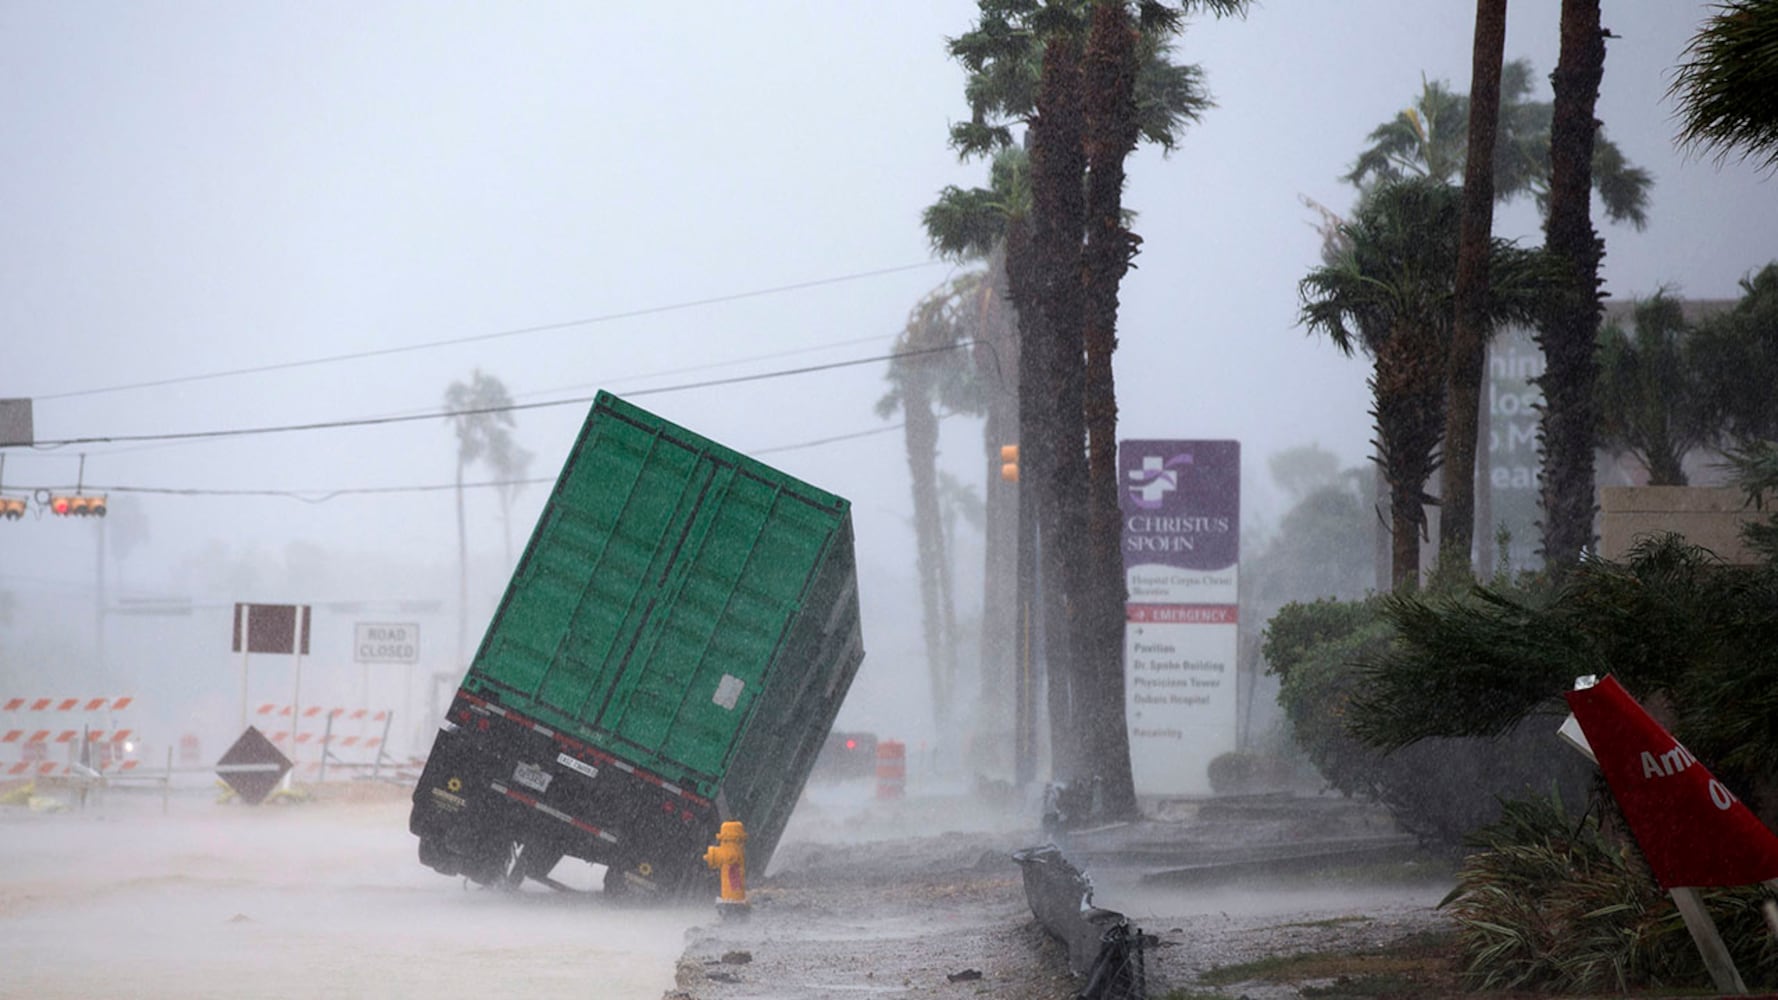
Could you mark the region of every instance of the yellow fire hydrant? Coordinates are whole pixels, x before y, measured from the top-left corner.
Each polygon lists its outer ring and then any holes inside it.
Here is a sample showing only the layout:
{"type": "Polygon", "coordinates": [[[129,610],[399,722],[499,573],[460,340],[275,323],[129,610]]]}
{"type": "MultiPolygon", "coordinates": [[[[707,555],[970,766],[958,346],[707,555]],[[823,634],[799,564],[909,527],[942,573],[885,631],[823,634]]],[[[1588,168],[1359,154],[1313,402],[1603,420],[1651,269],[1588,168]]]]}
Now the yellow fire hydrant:
{"type": "Polygon", "coordinates": [[[746,898],[745,871],[745,843],[747,836],[743,824],[738,821],[728,821],[721,824],[717,845],[707,849],[704,859],[708,867],[720,871],[720,894],[717,905],[719,915],[725,917],[745,915],[749,908],[746,898]]]}

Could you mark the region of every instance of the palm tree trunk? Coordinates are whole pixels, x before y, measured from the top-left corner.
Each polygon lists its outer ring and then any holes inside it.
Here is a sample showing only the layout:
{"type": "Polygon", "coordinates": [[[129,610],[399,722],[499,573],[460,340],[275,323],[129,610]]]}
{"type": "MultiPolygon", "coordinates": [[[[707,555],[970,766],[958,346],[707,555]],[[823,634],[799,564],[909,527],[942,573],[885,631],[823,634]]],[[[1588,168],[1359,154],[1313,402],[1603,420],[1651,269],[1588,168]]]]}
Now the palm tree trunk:
{"type": "Polygon", "coordinates": [[[1468,140],[1454,293],[1455,311],[1448,371],[1439,556],[1440,577],[1470,580],[1475,523],[1475,480],[1479,398],[1483,378],[1487,332],[1485,319],[1494,195],[1494,150],[1498,121],[1507,0],[1476,0],[1468,140]]]}
{"type": "Polygon", "coordinates": [[[1390,487],[1392,546],[1392,589],[1403,593],[1418,589],[1420,540],[1426,521],[1426,485],[1437,467],[1436,451],[1443,426],[1445,363],[1438,334],[1426,327],[1437,321],[1431,317],[1403,316],[1394,323],[1385,346],[1377,352],[1372,383],[1379,451],[1390,487]]]}
{"type": "MultiPolygon", "coordinates": [[[[1009,218],[1006,238],[1008,291],[1017,312],[1018,347],[1016,361],[1018,388],[1017,418],[1019,453],[1017,582],[1018,586],[1018,649],[1014,688],[1014,778],[1021,787],[1035,780],[1038,772],[1038,718],[1036,692],[1040,676],[1054,677],[1040,651],[1047,607],[1042,597],[1047,589],[1040,584],[1041,570],[1039,540],[1042,485],[1047,474],[1044,441],[1049,404],[1044,394],[1047,383],[1038,368],[1043,340],[1043,313],[1037,292],[1034,242],[1029,223],[1021,217],[1009,218]]],[[[1065,744],[1056,742],[1068,721],[1065,687],[1052,684],[1047,687],[1045,709],[1050,722],[1052,761],[1062,759],[1065,744]]]]}
{"type": "Polygon", "coordinates": [[[1081,720],[1078,700],[1058,720],[1056,696],[1064,685],[1078,695],[1084,692],[1079,666],[1067,637],[1078,627],[1079,597],[1086,572],[1085,519],[1086,464],[1083,401],[1082,317],[1079,268],[1084,215],[1080,64],[1080,38],[1061,32],[1046,43],[1032,132],[1031,169],[1033,186],[1034,254],[1038,300],[1044,319],[1032,344],[1037,397],[1045,402],[1043,425],[1024,437],[1025,446],[1037,445],[1041,457],[1040,550],[1058,572],[1042,574],[1046,589],[1045,645],[1051,692],[1053,763],[1058,780],[1072,781],[1092,775],[1077,753],[1081,720]]]}
{"type": "Polygon", "coordinates": [[[984,587],[979,656],[979,692],[975,765],[983,773],[1001,777],[1016,771],[1015,701],[1017,696],[1018,605],[1020,590],[1016,563],[1019,546],[1018,485],[1002,479],[1000,448],[1017,442],[1017,317],[1008,304],[1009,277],[1005,245],[991,255],[982,328],[987,336],[978,370],[995,374],[987,382],[987,411],[984,427],[985,466],[984,587]]]}
{"type": "Polygon", "coordinates": [[[459,669],[467,668],[467,616],[468,587],[467,582],[467,550],[463,482],[464,462],[460,454],[456,472],[456,513],[459,548],[459,605],[457,647],[457,660],[459,669]]]}
{"type": "Polygon", "coordinates": [[[1555,297],[1537,338],[1546,356],[1546,371],[1537,380],[1545,398],[1542,426],[1545,451],[1542,474],[1543,546],[1546,566],[1559,578],[1593,542],[1595,418],[1593,396],[1597,373],[1596,342],[1600,314],[1598,270],[1604,251],[1590,220],[1591,163],[1597,127],[1595,108],[1606,53],[1598,0],[1562,0],[1559,60],[1552,78],[1554,92],[1546,248],[1565,265],[1568,281],[1555,297]]]}
{"type": "Polygon", "coordinates": [[[1084,127],[1087,170],[1086,240],[1081,260],[1084,308],[1084,418],[1088,448],[1087,518],[1088,578],[1080,595],[1083,618],[1077,631],[1077,661],[1089,687],[1087,699],[1090,708],[1083,734],[1093,773],[1100,777],[1105,816],[1128,819],[1138,814],[1130,762],[1125,700],[1124,643],[1127,591],[1122,555],[1117,454],[1117,407],[1112,359],[1116,344],[1119,285],[1136,251],[1137,238],[1124,227],[1121,196],[1125,178],[1124,162],[1138,137],[1134,91],[1137,34],[1122,0],[1095,4],[1084,69],[1084,127]]]}
{"type": "Polygon", "coordinates": [[[922,628],[935,726],[941,737],[948,733],[951,702],[950,678],[946,672],[941,607],[943,548],[936,483],[937,423],[933,413],[924,374],[911,371],[901,386],[905,439],[912,486],[917,569],[922,605],[922,628]]]}

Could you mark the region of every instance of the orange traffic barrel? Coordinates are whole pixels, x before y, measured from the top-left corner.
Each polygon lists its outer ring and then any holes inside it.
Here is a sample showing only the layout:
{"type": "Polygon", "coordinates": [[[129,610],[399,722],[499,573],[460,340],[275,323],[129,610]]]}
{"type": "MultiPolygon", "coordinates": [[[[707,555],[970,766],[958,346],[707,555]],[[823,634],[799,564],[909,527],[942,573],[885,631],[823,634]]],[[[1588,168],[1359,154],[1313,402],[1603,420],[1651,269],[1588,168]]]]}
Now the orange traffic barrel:
{"type": "Polygon", "coordinates": [[[877,744],[877,756],[876,771],[877,783],[876,798],[881,799],[899,799],[904,796],[906,780],[906,762],[905,743],[885,739],[877,744]]]}

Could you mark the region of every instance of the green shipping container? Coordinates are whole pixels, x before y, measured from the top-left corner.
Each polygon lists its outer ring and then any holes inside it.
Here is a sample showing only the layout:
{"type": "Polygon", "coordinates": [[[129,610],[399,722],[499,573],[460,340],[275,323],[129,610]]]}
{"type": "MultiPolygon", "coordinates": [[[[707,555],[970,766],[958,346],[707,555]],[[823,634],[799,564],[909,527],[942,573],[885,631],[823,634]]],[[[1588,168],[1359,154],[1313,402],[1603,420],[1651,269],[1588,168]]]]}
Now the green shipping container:
{"type": "Polygon", "coordinates": [[[540,868],[566,853],[607,865],[641,885],[695,883],[703,849],[723,819],[746,823],[750,866],[764,868],[863,656],[849,502],[609,395],[599,393],[469,669],[415,795],[414,832],[420,836],[422,860],[454,874],[544,878],[540,868]]]}

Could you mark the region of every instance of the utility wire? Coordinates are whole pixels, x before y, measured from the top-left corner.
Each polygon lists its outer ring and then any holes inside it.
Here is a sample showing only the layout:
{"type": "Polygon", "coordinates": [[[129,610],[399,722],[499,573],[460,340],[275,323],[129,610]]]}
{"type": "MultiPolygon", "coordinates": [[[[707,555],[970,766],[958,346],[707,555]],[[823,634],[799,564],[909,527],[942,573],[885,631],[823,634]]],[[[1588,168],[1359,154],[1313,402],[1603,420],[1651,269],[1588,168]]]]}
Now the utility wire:
{"type": "Polygon", "coordinates": [[[879,269],[662,305],[442,340],[206,373],[127,383],[98,388],[35,396],[42,401],[79,397],[276,371],[391,355],[606,323],[866,279],[942,265],[945,261],[927,261],[919,263],[879,269]]]}
{"type": "MultiPolygon", "coordinates": [[[[512,394],[514,399],[526,399],[566,392],[577,392],[600,385],[609,387],[700,371],[729,368],[751,363],[825,351],[889,338],[894,335],[879,334],[870,336],[834,341],[807,347],[747,356],[728,360],[614,377],[601,383],[580,383],[512,394]]],[[[119,455],[181,446],[182,442],[170,441],[112,449],[99,453],[105,455],[119,455]]],[[[378,416],[419,416],[436,415],[438,411],[427,408],[406,408],[378,416]]]]}
{"type": "MultiPolygon", "coordinates": [[[[76,445],[155,441],[199,440],[389,424],[454,417],[538,409],[591,402],[596,394],[548,401],[425,413],[248,428],[152,434],[94,436],[34,442],[33,448],[52,449],[76,445]]],[[[969,340],[954,344],[900,351],[864,358],[637,390],[625,394],[629,398],[760,381],[947,352],[976,346],[977,341],[969,340]]]]}
{"type": "MultiPolygon", "coordinates": [[[[122,485],[84,484],[81,488],[92,493],[188,496],[252,497],[275,497],[293,499],[308,503],[319,503],[343,496],[423,493],[462,489],[501,488],[555,483],[555,477],[532,477],[505,480],[378,487],[343,488],[328,490],[292,490],[147,487],[122,485]]],[[[906,423],[896,423],[870,429],[790,444],[752,450],[745,453],[751,456],[786,452],[878,435],[902,429],[906,423]]],[[[9,487],[10,492],[33,493],[40,491],[59,492],[74,488],[66,486],[25,486],[9,487]]],[[[952,412],[936,415],[941,420],[957,414],[952,412]]]]}
{"type": "MultiPolygon", "coordinates": [[[[96,493],[190,496],[275,497],[294,499],[309,503],[319,503],[343,496],[436,492],[456,489],[460,484],[451,483],[399,486],[347,488],[324,490],[223,489],[201,488],[144,487],[121,485],[86,484],[81,488],[96,493]]],[[[744,453],[753,456],[786,452],[879,435],[903,429],[905,421],[875,428],[784,445],[749,450],[744,453]]],[[[462,489],[500,488],[554,483],[555,477],[530,478],[460,483],[462,489]]],[[[59,492],[72,488],[65,486],[26,486],[10,487],[13,492],[32,493],[40,491],[59,492]]],[[[957,415],[960,411],[950,411],[935,415],[941,421],[957,415]]]]}

